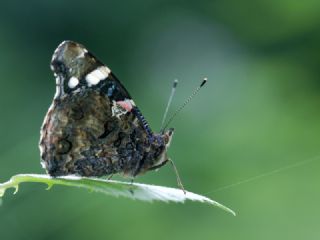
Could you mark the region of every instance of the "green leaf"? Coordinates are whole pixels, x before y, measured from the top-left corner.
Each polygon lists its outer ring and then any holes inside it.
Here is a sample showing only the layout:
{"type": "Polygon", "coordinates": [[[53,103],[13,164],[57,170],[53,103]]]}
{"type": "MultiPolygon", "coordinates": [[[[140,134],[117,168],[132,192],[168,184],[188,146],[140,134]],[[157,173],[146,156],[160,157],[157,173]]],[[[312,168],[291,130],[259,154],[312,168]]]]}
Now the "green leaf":
{"type": "Polygon", "coordinates": [[[235,215],[235,212],[221,204],[206,197],[187,191],[185,193],[180,189],[136,183],[132,183],[110,180],[73,176],[67,176],[54,178],[43,174],[19,174],[11,177],[9,181],[0,184],[0,197],[3,196],[8,188],[15,188],[15,194],[18,190],[19,184],[25,182],[38,182],[47,184],[49,189],[54,185],[63,185],[83,188],[91,191],[100,192],[108,195],[121,196],[144,201],[153,201],[176,202],[183,202],[187,200],[196,201],[207,203],[220,208],[234,215],[235,215]]]}

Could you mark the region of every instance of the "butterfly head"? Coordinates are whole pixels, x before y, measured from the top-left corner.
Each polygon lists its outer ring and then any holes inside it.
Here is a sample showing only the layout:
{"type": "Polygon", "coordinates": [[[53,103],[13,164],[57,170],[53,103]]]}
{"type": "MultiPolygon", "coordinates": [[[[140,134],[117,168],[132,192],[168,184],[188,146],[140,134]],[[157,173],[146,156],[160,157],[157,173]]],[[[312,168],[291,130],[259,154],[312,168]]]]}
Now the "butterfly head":
{"type": "Polygon", "coordinates": [[[153,143],[155,144],[154,146],[155,148],[162,149],[160,153],[153,163],[147,167],[146,171],[147,170],[157,169],[167,163],[169,159],[168,158],[167,151],[169,147],[173,136],[174,130],[175,129],[171,128],[166,131],[165,132],[155,136],[162,140],[160,140],[153,143]]]}

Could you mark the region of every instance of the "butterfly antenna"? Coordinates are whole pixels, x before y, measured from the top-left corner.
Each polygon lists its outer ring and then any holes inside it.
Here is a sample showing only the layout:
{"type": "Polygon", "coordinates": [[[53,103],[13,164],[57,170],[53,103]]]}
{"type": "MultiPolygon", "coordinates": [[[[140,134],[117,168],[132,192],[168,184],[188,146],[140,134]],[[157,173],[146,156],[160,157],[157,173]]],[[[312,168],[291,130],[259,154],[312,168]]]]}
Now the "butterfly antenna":
{"type": "Polygon", "coordinates": [[[163,127],[165,123],[165,122],[168,112],[169,109],[174,95],[175,95],[176,88],[178,83],[178,81],[176,78],[173,83],[173,87],[172,87],[170,96],[165,110],[162,121],[161,126],[160,132],[161,132],[165,129],[163,127]]]}
{"type": "Polygon", "coordinates": [[[162,129],[161,133],[162,132],[164,132],[164,131],[169,125],[179,112],[186,106],[199,91],[206,83],[207,82],[207,78],[204,78],[200,85],[200,86],[197,87],[194,91],[185,101],[171,116],[162,129]]]}

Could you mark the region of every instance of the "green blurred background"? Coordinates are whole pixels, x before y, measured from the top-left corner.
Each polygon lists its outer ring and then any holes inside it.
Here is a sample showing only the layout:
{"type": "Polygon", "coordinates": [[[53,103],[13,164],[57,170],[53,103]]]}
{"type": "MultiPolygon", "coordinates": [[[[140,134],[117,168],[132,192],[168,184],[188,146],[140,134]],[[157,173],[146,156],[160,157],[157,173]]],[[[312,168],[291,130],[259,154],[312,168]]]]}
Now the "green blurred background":
{"type": "MultiPolygon", "coordinates": [[[[4,197],[0,211],[0,239],[174,239],[320,239],[319,220],[320,213],[319,170],[320,165],[319,132],[320,108],[320,1],[233,0],[183,1],[148,0],[126,1],[46,1],[34,0],[26,1],[1,1],[0,28],[0,135],[0,182],[17,173],[43,173],[39,161],[38,139],[40,126],[55,92],[55,82],[48,65],[53,51],[62,40],[70,39],[82,43],[112,69],[128,89],[154,130],[158,130],[173,79],[178,78],[180,82],[172,108],[177,108],[206,75],[210,82],[186,109],[173,122],[176,132],[169,154],[177,165],[186,189],[206,195],[234,209],[239,215],[234,217],[218,209],[197,203],[175,204],[147,203],[89,193],[83,190],[57,186],[47,192],[41,184],[24,184],[16,196],[8,194],[4,197]],[[220,188],[247,179],[252,180],[216,191],[220,188]],[[278,169],[283,170],[267,176],[261,175],[278,169]]],[[[176,187],[175,175],[169,165],[156,172],[150,172],[135,181],[176,187]]]]}

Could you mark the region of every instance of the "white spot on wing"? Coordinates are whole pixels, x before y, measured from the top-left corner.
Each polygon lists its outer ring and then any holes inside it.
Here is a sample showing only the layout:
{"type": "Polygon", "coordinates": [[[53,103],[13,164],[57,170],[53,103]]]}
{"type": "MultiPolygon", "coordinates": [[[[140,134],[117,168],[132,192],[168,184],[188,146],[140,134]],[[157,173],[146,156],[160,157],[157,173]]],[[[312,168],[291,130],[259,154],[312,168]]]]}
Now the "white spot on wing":
{"type": "Polygon", "coordinates": [[[107,76],[108,76],[111,71],[108,67],[104,66],[103,66],[99,68],[101,72],[107,76]]]}
{"type": "Polygon", "coordinates": [[[64,96],[64,92],[63,85],[64,79],[60,77],[57,74],[56,79],[56,92],[54,98],[57,99],[55,98],[60,98],[63,94],[64,96]]]}
{"type": "Polygon", "coordinates": [[[68,84],[69,88],[75,88],[79,83],[79,82],[78,78],[77,78],[73,76],[73,77],[70,78],[68,84]]]}
{"type": "Polygon", "coordinates": [[[86,75],[86,80],[89,87],[93,85],[96,85],[101,81],[107,78],[110,72],[111,72],[109,68],[105,66],[101,66],[86,75]]]}

